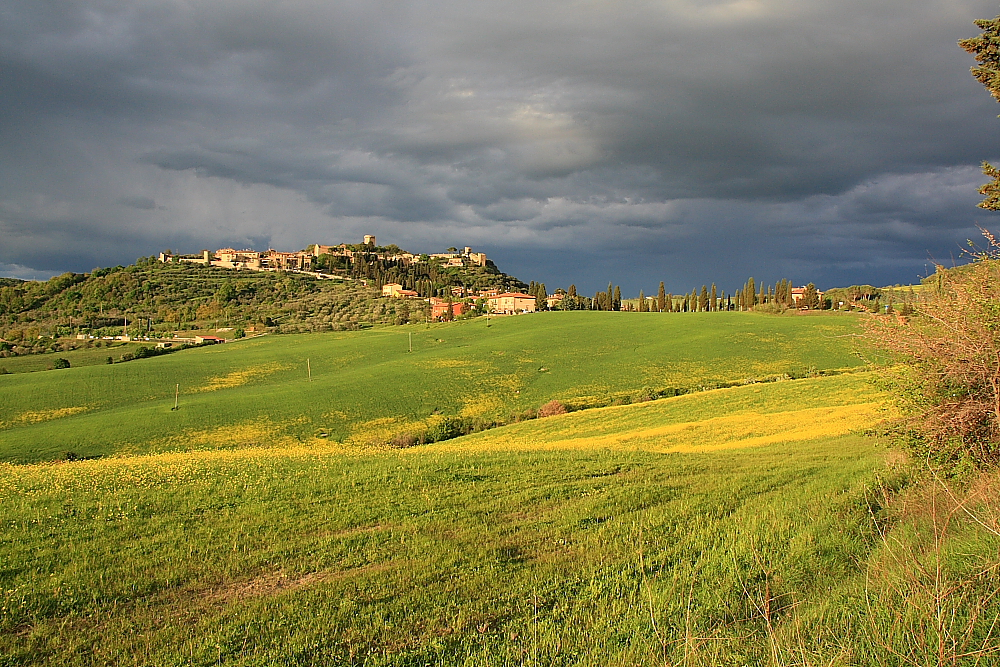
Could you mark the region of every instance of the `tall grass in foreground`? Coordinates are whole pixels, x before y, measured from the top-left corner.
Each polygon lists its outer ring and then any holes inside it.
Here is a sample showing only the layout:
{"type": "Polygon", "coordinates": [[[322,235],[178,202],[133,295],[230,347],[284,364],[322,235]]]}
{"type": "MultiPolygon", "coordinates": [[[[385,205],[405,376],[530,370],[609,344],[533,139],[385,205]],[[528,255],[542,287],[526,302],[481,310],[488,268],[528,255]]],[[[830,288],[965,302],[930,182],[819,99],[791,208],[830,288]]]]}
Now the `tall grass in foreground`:
{"type": "Polygon", "coordinates": [[[350,449],[333,444],[211,450],[28,465],[0,464],[0,665],[139,665],[693,665],[995,665],[1000,579],[1000,478],[983,478],[975,488],[907,486],[906,469],[891,465],[878,442],[849,432],[871,425],[877,394],[857,375],[738,387],[642,404],[566,414],[406,451],[350,449]]]}
{"type": "Polygon", "coordinates": [[[758,664],[769,659],[771,628],[850,578],[878,541],[866,510],[866,490],[876,455],[870,443],[851,437],[709,454],[659,455],[640,451],[584,450],[554,452],[385,454],[353,457],[300,451],[221,452],[6,468],[3,475],[2,640],[6,664],[209,664],[549,664],[554,665],[663,664],[689,654],[730,664],[758,664]]]}

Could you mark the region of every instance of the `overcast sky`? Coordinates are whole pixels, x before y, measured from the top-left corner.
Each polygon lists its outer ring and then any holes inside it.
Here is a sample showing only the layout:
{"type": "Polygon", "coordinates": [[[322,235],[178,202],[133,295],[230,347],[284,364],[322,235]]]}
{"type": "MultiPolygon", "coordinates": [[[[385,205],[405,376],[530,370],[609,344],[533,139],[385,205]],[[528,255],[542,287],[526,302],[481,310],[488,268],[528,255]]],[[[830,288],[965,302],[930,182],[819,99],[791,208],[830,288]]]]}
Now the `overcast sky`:
{"type": "Polygon", "coordinates": [[[972,60],[955,42],[978,33],[971,21],[1000,14],[998,3],[979,0],[583,0],[379,1],[295,0],[5,0],[0,6],[0,275],[34,278],[122,263],[169,248],[184,252],[229,246],[294,250],[311,243],[359,242],[365,233],[420,253],[467,245],[486,252],[508,274],[590,293],[614,281],[629,295],[664,282],[675,293],[713,282],[728,291],[749,277],[831,285],[910,283],[938,261],[949,265],[979,224],[997,229],[1000,217],[976,208],[980,160],[1000,158],[1000,107],[968,73],[972,60]]]}

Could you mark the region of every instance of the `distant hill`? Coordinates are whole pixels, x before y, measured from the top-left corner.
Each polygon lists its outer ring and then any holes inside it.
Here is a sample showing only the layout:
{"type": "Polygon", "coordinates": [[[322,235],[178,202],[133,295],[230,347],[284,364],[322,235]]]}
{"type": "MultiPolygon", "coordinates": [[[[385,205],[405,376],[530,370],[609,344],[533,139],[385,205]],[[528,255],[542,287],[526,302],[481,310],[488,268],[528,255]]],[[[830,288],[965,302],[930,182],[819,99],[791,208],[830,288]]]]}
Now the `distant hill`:
{"type": "Polygon", "coordinates": [[[46,281],[19,281],[7,278],[0,285],[0,338],[37,348],[40,335],[50,339],[82,332],[97,334],[121,333],[126,324],[133,335],[208,328],[256,329],[283,332],[353,330],[376,324],[400,324],[424,319],[425,302],[381,298],[381,284],[409,279],[423,297],[446,293],[454,286],[520,288],[524,284],[490,265],[483,267],[443,267],[440,261],[417,262],[403,270],[395,264],[373,257],[354,270],[358,277],[346,276],[326,280],[305,273],[238,270],[179,263],[162,263],[153,258],[144,258],[131,265],[96,270],[89,274],[66,273],[46,281]]]}

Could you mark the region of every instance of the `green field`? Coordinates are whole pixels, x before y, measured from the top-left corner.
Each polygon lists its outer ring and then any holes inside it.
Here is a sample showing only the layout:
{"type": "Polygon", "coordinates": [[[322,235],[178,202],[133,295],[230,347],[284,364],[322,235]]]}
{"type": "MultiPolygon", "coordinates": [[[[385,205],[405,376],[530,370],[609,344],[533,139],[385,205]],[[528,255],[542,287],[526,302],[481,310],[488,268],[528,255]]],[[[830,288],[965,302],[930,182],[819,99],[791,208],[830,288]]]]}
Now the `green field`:
{"type": "Polygon", "coordinates": [[[515,411],[557,398],[583,403],[639,397],[649,387],[690,386],[857,365],[850,352],[855,320],[848,317],[677,316],[565,313],[415,330],[412,356],[404,328],[355,334],[272,337],[122,364],[0,377],[5,421],[0,450],[8,461],[43,459],[71,443],[113,456],[68,462],[0,463],[0,665],[601,665],[985,665],[997,655],[995,620],[1000,614],[1000,478],[988,478],[960,499],[943,486],[907,486],[908,470],[884,444],[859,434],[882,419],[884,398],[864,372],[759,383],[535,419],[432,444],[399,449],[367,445],[361,434],[468,408],[470,394],[496,411],[515,411]],[[332,410],[349,416],[339,434],[322,421],[332,410]],[[173,382],[184,382],[181,410],[171,413],[173,382]],[[168,439],[173,418],[186,440],[168,439]],[[330,438],[315,437],[318,424],[331,429],[330,438]]]}
{"type": "Polygon", "coordinates": [[[725,453],[663,455],[648,447],[601,443],[548,450],[564,428],[623,434],[622,426],[663,427],[726,411],[754,419],[776,407],[783,414],[805,390],[814,408],[849,403],[865,391],[863,378],[846,376],[716,391],[639,405],[606,408],[518,424],[514,430],[539,429],[535,447],[512,452],[507,441],[495,441],[507,428],[408,451],[345,455],[332,447],[181,453],[49,465],[7,466],[0,492],[4,509],[2,637],[11,662],[153,663],[318,664],[573,664],[648,661],[663,652],[657,632],[677,643],[687,623],[730,637],[748,657],[763,655],[760,637],[736,641],[735,636],[764,632],[741,588],[764,594],[758,559],[783,583],[769,595],[807,597],[835,581],[872,547],[865,521],[852,515],[879,457],[873,445],[853,436],[822,437],[749,449],[736,445],[725,453]],[[689,594],[698,601],[694,618],[686,618],[689,594]]]}
{"type": "Polygon", "coordinates": [[[0,368],[11,374],[26,373],[53,370],[54,361],[58,358],[65,359],[71,363],[71,367],[106,365],[109,356],[114,361],[119,361],[124,354],[133,353],[141,346],[150,347],[154,346],[155,342],[138,343],[128,342],[122,342],[102,341],[102,347],[84,348],[62,352],[51,352],[19,356],[0,359],[0,368]]]}
{"type": "Polygon", "coordinates": [[[430,327],[397,327],[371,331],[264,337],[120,364],[0,376],[0,460],[23,462],[59,458],[67,451],[83,457],[120,452],[142,452],[336,441],[355,446],[383,445],[400,432],[427,427],[443,416],[456,415],[485,421],[504,419],[558,398],[579,407],[637,400],[653,391],[669,388],[695,389],[720,383],[859,366],[862,362],[851,353],[857,322],[853,316],[783,317],[737,313],[657,314],[570,312],[493,319],[489,329],[483,319],[430,327]],[[173,412],[175,386],[180,385],[180,409],[173,412]]]}
{"type": "MultiPolygon", "coordinates": [[[[346,453],[334,445],[173,453],[75,462],[0,466],[0,501],[4,527],[0,550],[0,664],[464,665],[805,664],[934,664],[933,597],[936,569],[926,582],[904,570],[910,544],[926,566],[936,563],[917,538],[928,522],[882,505],[898,481],[877,442],[851,434],[847,424],[870,425],[878,397],[862,374],[723,389],[636,405],[604,408],[552,417],[413,449],[346,453]],[[879,530],[896,523],[891,542],[879,530]]],[[[1000,547],[1000,540],[966,520],[943,570],[947,578],[975,569],[1000,547]]],[[[996,572],[988,571],[960,591],[980,595],[995,616],[996,572]]],[[[966,643],[976,646],[990,638],[988,623],[973,624],[966,643]]],[[[956,635],[972,608],[963,597],[952,621],[956,635]]]]}

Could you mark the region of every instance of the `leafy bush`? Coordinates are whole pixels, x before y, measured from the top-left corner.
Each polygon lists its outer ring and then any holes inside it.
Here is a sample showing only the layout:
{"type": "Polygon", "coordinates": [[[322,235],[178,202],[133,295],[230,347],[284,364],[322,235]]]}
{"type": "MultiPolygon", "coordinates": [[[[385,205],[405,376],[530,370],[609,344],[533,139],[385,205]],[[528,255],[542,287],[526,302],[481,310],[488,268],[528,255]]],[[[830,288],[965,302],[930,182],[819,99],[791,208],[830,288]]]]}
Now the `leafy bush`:
{"type": "Polygon", "coordinates": [[[567,407],[561,402],[557,400],[552,400],[541,406],[538,411],[538,417],[541,418],[558,415],[565,414],[568,412],[567,407]]]}
{"type": "Polygon", "coordinates": [[[390,445],[395,448],[408,448],[414,446],[418,443],[418,437],[412,433],[407,432],[396,435],[390,442],[390,445]]]}
{"type": "Polygon", "coordinates": [[[896,399],[902,415],[895,428],[896,435],[917,455],[943,465],[982,467],[995,464],[1000,458],[1000,262],[991,254],[979,254],[976,263],[959,271],[939,271],[937,283],[930,297],[915,306],[913,317],[877,316],[869,319],[866,326],[868,338],[896,364],[884,367],[882,379],[896,399]]]}
{"type": "Polygon", "coordinates": [[[53,363],[53,369],[65,369],[72,367],[68,359],[62,358],[57,358],[53,363]]]}

